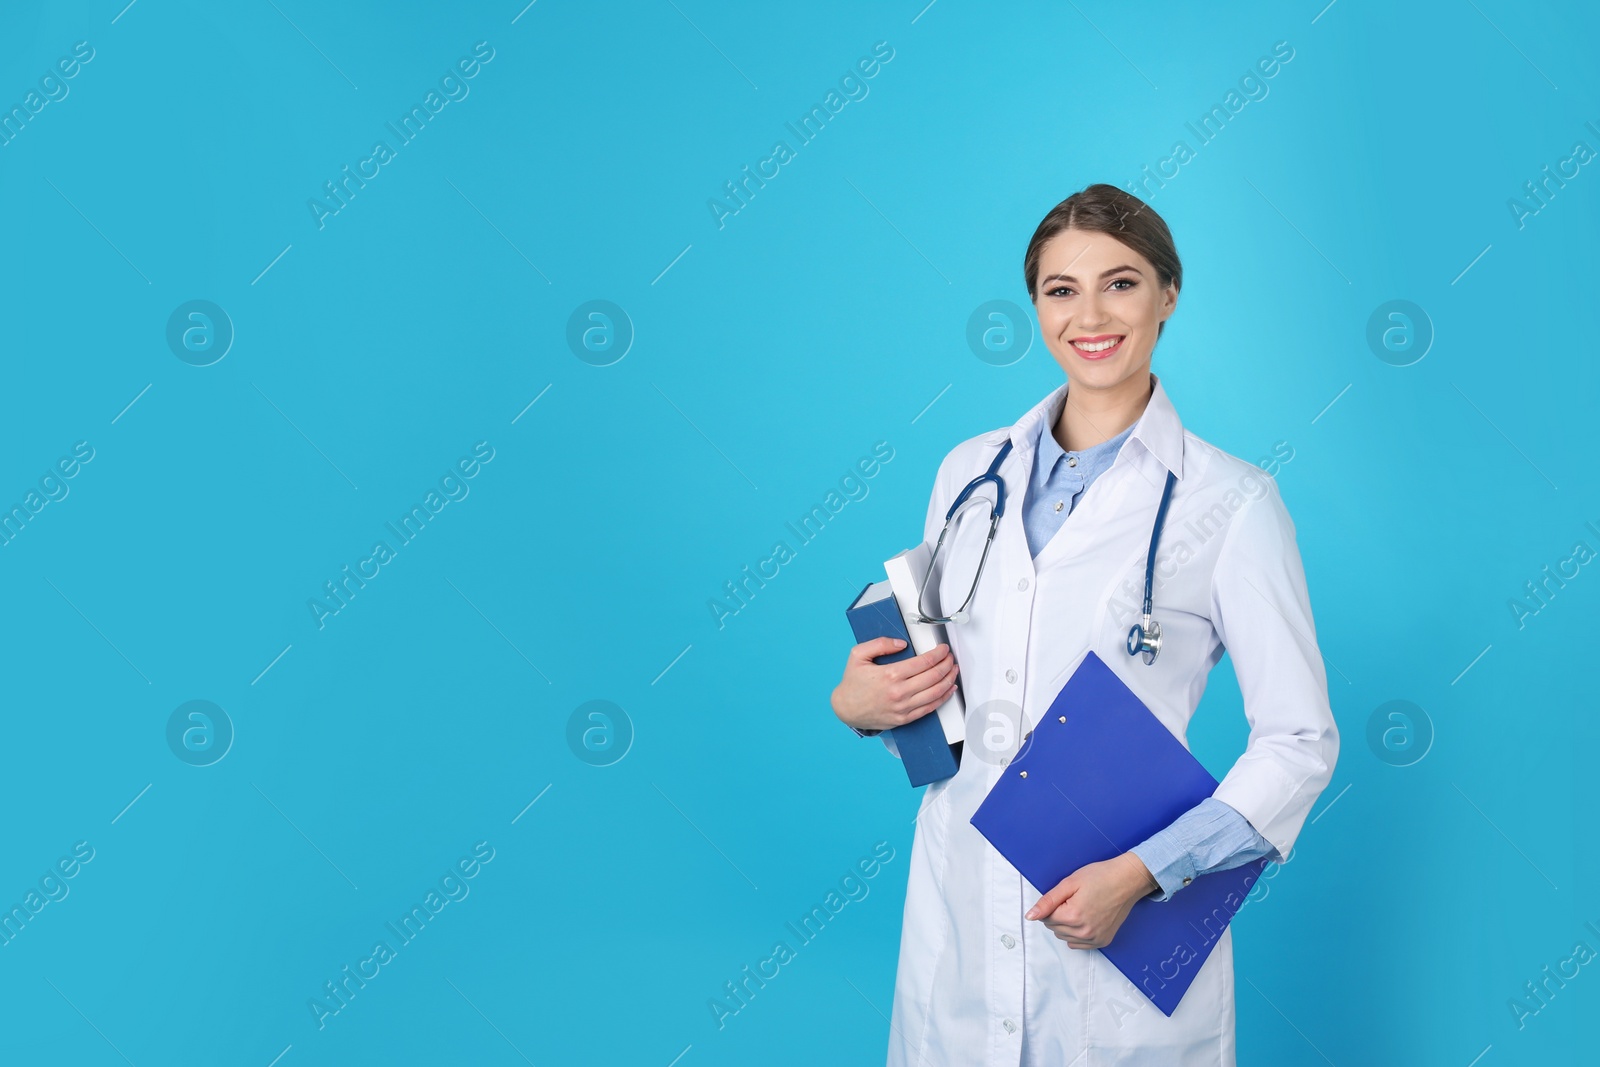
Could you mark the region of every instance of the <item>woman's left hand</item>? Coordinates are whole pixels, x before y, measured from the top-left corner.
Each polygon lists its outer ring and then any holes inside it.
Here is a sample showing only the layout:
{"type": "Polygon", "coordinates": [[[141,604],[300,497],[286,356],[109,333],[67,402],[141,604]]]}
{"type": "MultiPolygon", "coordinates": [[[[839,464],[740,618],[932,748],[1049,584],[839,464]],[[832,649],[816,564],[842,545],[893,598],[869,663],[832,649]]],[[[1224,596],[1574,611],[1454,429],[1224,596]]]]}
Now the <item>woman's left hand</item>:
{"type": "Polygon", "coordinates": [[[1071,948],[1102,948],[1110,943],[1137,900],[1159,889],[1159,885],[1135,853],[1128,852],[1108,860],[1086,865],[1067,877],[1042,897],[1026,914],[1027,919],[1040,919],[1058,938],[1066,941],[1071,948]]]}

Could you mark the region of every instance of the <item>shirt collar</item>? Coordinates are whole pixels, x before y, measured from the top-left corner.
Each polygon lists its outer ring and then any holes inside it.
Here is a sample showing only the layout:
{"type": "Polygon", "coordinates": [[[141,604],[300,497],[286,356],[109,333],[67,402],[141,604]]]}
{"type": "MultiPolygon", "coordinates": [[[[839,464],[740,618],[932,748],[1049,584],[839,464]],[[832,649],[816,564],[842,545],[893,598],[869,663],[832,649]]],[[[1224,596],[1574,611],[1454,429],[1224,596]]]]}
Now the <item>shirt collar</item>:
{"type": "MultiPolygon", "coordinates": [[[[1144,411],[1128,433],[1125,444],[1136,440],[1169,471],[1182,479],[1183,426],[1158,376],[1151,372],[1152,393],[1144,411]]],[[[1051,423],[1059,414],[1068,390],[1068,383],[1063,383],[1026,413],[1007,433],[1017,451],[1026,452],[1038,448],[1046,450],[1052,463],[1062,450],[1044,424],[1051,423]]]]}
{"type": "MultiPolygon", "coordinates": [[[[1038,453],[1037,460],[1039,470],[1049,473],[1066,453],[1053,434],[1053,426],[1060,413],[1060,407],[1065,395],[1047,410],[1049,417],[1038,420],[1038,453]]],[[[1077,452],[1082,461],[1082,469],[1104,466],[1106,457],[1115,454],[1131,434],[1133,424],[1112,438],[1077,452]]]]}

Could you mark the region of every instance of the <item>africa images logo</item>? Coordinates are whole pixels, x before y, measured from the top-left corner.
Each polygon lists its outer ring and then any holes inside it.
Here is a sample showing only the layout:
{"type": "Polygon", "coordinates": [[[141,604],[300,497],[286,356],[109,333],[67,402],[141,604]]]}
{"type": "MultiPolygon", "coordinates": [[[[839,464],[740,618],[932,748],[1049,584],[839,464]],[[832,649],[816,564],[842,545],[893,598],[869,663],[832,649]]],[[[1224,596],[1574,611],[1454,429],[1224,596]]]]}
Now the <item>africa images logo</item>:
{"type": "Polygon", "coordinates": [[[470,854],[461,856],[437,881],[437,888],[429,886],[420,903],[416,903],[396,920],[384,924],[392,939],[387,935],[375,942],[369,955],[358,960],[355,965],[344,964],[334,979],[325,981],[322,992],[308,999],[307,1005],[318,1030],[325,1029],[327,1020],[341,1013],[366,986],[382,974],[384,969],[397,959],[400,951],[418,937],[449,904],[464,901],[472,890],[469,884],[497,854],[489,841],[481,840],[475,843],[470,854]]]}
{"type": "Polygon", "coordinates": [[[318,630],[323,630],[327,620],[347,608],[361,590],[398,556],[399,549],[411,543],[448,504],[466,499],[470,491],[469,483],[495,456],[495,450],[487,440],[476,442],[471,456],[464,456],[438,480],[438,490],[430,489],[419,504],[414,505],[396,520],[384,522],[386,528],[393,536],[394,546],[387,540],[376,540],[368,557],[358,560],[353,571],[349,563],[343,566],[336,580],[325,580],[322,594],[308,598],[307,607],[318,630]]]}
{"type": "Polygon", "coordinates": [[[838,89],[829,88],[820,104],[815,104],[797,119],[783,124],[797,144],[793,146],[781,138],[774,143],[768,156],[758,162],[753,171],[749,164],[743,165],[739,178],[724,182],[725,199],[718,197],[708,199],[707,206],[718,230],[725,229],[727,219],[740,213],[766,184],[782,172],[782,168],[797,158],[798,147],[808,146],[849,103],[865,100],[870,92],[868,80],[876,76],[895,56],[895,50],[885,39],[873,44],[872,57],[863,56],[838,79],[838,89]]]}
{"type": "Polygon", "coordinates": [[[326,220],[340,213],[367,183],[382,173],[382,168],[398,157],[398,149],[411,143],[449,103],[464,101],[471,92],[468,84],[495,56],[495,50],[484,40],[474,46],[472,56],[462,58],[439,79],[438,90],[430,89],[419,104],[415,104],[395,122],[386,122],[385,126],[395,137],[394,147],[385,139],[374,142],[369,157],[359,160],[354,171],[345,163],[339,181],[326,181],[323,186],[325,199],[308,198],[307,205],[318,230],[324,229],[326,220]]]}

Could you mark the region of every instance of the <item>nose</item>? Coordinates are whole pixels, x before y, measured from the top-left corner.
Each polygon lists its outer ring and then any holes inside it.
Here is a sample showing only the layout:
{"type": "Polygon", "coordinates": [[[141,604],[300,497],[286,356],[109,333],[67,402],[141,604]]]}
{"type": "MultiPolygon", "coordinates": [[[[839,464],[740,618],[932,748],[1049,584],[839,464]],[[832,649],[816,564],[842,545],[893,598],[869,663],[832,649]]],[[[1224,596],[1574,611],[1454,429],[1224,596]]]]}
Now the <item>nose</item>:
{"type": "Polygon", "coordinates": [[[1096,293],[1086,293],[1082,295],[1077,311],[1076,324],[1080,327],[1091,330],[1109,321],[1104,302],[1100,294],[1096,293]]]}

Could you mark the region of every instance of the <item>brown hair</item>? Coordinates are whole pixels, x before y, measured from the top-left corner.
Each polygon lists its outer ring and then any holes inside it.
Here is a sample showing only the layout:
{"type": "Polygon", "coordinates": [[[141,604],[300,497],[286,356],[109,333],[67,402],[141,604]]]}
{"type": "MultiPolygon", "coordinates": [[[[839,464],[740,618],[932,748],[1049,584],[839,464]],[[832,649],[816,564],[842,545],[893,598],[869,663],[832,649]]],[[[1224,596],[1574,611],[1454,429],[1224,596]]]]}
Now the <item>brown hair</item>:
{"type": "MultiPolygon", "coordinates": [[[[1043,246],[1061,231],[1071,228],[1110,235],[1149,261],[1157,271],[1161,285],[1181,290],[1182,268],[1169,228],[1162,217],[1136,196],[1109,184],[1097,183],[1073,194],[1051,209],[1040,223],[1028,245],[1024,260],[1025,282],[1030,300],[1036,302],[1036,282],[1043,246]]],[[[1158,328],[1158,338],[1165,325],[1163,321],[1158,328]]]]}

